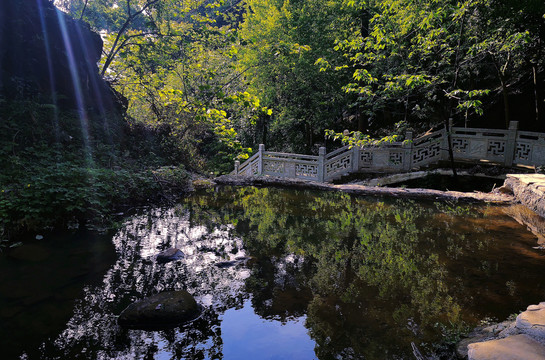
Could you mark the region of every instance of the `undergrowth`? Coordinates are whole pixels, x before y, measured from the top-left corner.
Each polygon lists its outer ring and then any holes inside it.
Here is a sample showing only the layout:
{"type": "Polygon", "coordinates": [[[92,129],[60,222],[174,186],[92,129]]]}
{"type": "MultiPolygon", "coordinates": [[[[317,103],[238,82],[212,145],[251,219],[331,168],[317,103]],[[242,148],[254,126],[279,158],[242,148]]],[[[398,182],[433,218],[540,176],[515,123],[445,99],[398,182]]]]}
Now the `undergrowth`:
{"type": "Polygon", "coordinates": [[[70,228],[84,226],[91,229],[107,229],[113,224],[112,213],[138,205],[171,201],[188,189],[189,174],[184,165],[176,165],[176,159],[169,159],[162,151],[160,137],[144,129],[131,127],[121,116],[113,114],[87,118],[85,124],[77,112],[71,111],[62,111],[51,105],[44,105],[29,101],[4,101],[0,101],[0,249],[13,245],[7,242],[24,233],[38,233],[54,228],[70,228]]]}

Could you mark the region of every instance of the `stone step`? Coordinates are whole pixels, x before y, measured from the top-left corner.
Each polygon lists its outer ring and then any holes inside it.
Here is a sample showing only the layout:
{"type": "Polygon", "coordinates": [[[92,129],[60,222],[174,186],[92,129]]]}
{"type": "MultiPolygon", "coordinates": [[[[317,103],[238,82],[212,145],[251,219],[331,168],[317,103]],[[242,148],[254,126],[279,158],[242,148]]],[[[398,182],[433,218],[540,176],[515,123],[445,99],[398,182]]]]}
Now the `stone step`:
{"type": "Polygon", "coordinates": [[[545,359],[545,346],[531,337],[525,334],[520,334],[500,339],[470,344],[468,347],[468,360],[534,360],[545,359]]]}

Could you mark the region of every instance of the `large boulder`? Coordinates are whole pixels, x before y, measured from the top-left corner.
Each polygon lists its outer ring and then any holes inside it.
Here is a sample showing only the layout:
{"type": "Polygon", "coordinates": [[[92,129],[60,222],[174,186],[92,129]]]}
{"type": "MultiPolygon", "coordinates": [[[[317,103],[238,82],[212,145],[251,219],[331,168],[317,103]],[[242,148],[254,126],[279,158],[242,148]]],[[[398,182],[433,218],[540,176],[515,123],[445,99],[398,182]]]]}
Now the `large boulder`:
{"type": "Polygon", "coordinates": [[[545,339],[545,302],[541,302],[540,304],[536,305],[532,305],[528,306],[527,310],[518,315],[516,321],[516,328],[521,332],[529,335],[535,338],[540,338],[545,339]]]}
{"type": "Polygon", "coordinates": [[[191,294],[184,290],[163,292],[138,301],[128,306],[120,315],[118,319],[118,324],[123,327],[134,329],[161,329],[174,327],[195,319],[200,315],[200,307],[191,294]]]}
{"type": "Polygon", "coordinates": [[[16,1],[0,1],[0,98],[15,99],[42,99],[50,104],[55,97],[58,105],[64,108],[85,109],[118,110],[122,105],[117,101],[118,95],[101,77],[97,65],[102,53],[103,42],[99,34],[93,32],[85,22],[73,19],[68,15],[58,9],[48,0],[18,0],[16,1]]]}
{"type": "Polygon", "coordinates": [[[545,347],[541,344],[529,336],[524,334],[518,334],[520,335],[511,336],[506,338],[470,344],[468,347],[468,360],[530,360],[545,359],[545,347]]]}

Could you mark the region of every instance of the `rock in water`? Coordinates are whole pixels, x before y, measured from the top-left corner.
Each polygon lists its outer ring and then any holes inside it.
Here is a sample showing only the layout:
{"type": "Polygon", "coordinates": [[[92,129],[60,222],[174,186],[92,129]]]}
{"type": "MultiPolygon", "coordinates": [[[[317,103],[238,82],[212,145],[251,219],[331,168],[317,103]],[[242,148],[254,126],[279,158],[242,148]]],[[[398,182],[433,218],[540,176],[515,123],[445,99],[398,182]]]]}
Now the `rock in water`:
{"type": "Polygon", "coordinates": [[[232,267],[238,264],[238,262],[236,261],[225,261],[223,262],[215,263],[214,265],[219,268],[227,268],[232,267]]]}
{"type": "Polygon", "coordinates": [[[200,308],[191,294],[184,290],[174,291],[163,292],[141,300],[129,305],[120,315],[118,319],[118,324],[123,327],[134,329],[162,329],[174,327],[195,319],[200,315],[200,308]]]}
{"type": "Polygon", "coordinates": [[[179,249],[175,248],[170,248],[158,254],[156,257],[157,262],[162,263],[166,263],[171,261],[175,261],[181,259],[185,256],[183,252],[179,249]]]}

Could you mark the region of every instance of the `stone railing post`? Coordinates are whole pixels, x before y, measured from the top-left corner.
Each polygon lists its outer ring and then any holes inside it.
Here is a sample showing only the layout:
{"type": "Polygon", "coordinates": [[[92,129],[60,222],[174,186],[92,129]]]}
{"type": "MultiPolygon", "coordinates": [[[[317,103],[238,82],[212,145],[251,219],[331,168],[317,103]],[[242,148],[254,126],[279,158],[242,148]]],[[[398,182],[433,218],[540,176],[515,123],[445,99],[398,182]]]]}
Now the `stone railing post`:
{"type": "Polygon", "coordinates": [[[358,146],[354,146],[352,149],[352,172],[358,172],[359,170],[360,149],[360,147],[358,146]]]}
{"type": "Polygon", "coordinates": [[[506,142],[504,160],[504,165],[509,167],[513,165],[513,161],[515,156],[516,145],[517,133],[519,124],[518,121],[510,121],[509,125],[508,134],[506,142]]]}
{"type": "Polygon", "coordinates": [[[321,147],[319,148],[318,165],[318,181],[320,182],[324,182],[325,180],[325,170],[324,166],[326,154],[326,149],[325,147],[321,147]]]}
{"type": "Polygon", "coordinates": [[[404,158],[405,160],[403,166],[403,170],[406,171],[410,171],[412,167],[413,137],[413,131],[408,130],[410,131],[406,131],[405,136],[405,141],[403,145],[404,151],[404,158]]]}
{"type": "Polygon", "coordinates": [[[265,150],[265,145],[263,144],[259,144],[259,149],[258,154],[259,152],[258,161],[258,175],[262,175],[263,173],[263,158],[265,150]]]}
{"type": "Polygon", "coordinates": [[[239,175],[239,173],[240,161],[236,160],[235,163],[235,167],[234,169],[235,175],[239,175]]]}

